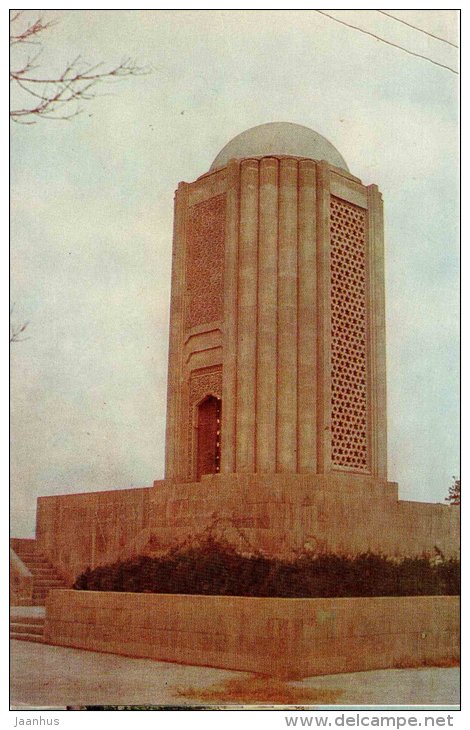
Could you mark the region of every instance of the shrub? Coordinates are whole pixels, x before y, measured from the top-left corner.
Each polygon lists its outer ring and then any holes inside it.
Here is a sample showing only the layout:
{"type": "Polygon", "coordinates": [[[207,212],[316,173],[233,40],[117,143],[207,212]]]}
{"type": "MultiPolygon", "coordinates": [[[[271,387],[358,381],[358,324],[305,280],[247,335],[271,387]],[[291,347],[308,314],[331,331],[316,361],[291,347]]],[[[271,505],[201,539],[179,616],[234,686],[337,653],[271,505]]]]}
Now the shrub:
{"type": "Polygon", "coordinates": [[[405,559],[397,561],[378,554],[367,553],[353,557],[325,554],[313,555],[305,553],[290,561],[267,557],[259,554],[244,556],[227,544],[210,538],[195,546],[171,551],[159,557],[141,556],[127,561],[85,570],[75,581],[74,589],[88,590],[271,597],[341,597],[431,595],[458,595],[460,590],[460,562],[454,559],[443,560],[436,565],[426,557],[405,559]]]}

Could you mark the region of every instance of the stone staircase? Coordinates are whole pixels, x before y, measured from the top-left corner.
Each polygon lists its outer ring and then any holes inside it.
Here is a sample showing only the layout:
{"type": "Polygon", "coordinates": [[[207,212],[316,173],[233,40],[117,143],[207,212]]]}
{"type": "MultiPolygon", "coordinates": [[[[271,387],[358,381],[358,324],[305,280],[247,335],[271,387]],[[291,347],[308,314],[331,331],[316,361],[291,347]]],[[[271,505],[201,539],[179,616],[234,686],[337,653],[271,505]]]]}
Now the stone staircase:
{"type": "Polygon", "coordinates": [[[10,638],[13,639],[40,643],[44,641],[44,631],[45,615],[35,614],[37,615],[28,615],[25,611],[24,613],[14,614],[10,616],[10,638]]]}
{"type": "Polygon", "coordinates": [[[58,588],[66,588],[67,586],[65,582],[49,562],[46,557],[37,551],[34,540],[13,540],[12,545],[13,549],[21,560],[33,575],[33,583],[32,606],[44,606],[46,598],[50,590],[58,588]]]}

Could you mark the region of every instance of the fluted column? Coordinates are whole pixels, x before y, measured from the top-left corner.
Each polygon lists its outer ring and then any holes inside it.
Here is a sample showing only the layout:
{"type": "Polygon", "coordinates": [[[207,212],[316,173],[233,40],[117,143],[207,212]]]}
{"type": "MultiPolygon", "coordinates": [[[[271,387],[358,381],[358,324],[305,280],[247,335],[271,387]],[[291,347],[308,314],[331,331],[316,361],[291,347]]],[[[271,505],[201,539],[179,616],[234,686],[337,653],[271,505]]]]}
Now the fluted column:
{"type": "Polygon", "coordinates": [[[317,473],[324,473],[331,470],[331,334],[331,302],[330,247],[330,173],[328,163],[320,162],[317,166],[317,269],[318,275],[317,284],[318,288],[317,307],[317,359],[318,365],[317,378],[317,473]]]}
{"type": "Polygon", "coordinates": [[[316,387],[317,353],[316,298],[317,294],[316,275],[316,172],[315,162],[303,159],[299,164],[299,174],[298,229],[299,233],[298,250],[298,472],[303,473],[315,473],[317,460],[316,449],[316,387]]]}
{"type": "Polygon", "coordinates": [[[238,325],[237,340],[238,344],[236,418],[236,472],[255,472],[255,435],[256,415],[255,410],[256,386],[257,286],[258,226],[258,162],[254,160],[243,160],[240,169],[240,214],[238,280],[238,325]]]}
{"type": "Polygon", "coordinates": [[[239,203],[240,167],[238,162],[233,161],[228,164],[227,169],[226,214],[224,289],[223,380],[223,388],[222,401],[223,405],[222,422],[221,469],[222,473],[231,473],[236,471],[236,411],[237,377],[237,326],[238,270],[239,203]]]}
{"type": "Polygon", "coordinates": [[[278,160],[271,158],[265,158],[260,161],[259,176],[259,240],[258,263],[258,333],[257,356],[256,419],[256,471],[263,473],[273,473],[276,469],[277,356],[277,267],[278,209],[278,160]]]}
{"type": "Polygon", "coordinates": [[[179,477],[179,455],[176,451],[180,445],[179,433],[181,401],[181,356],[183,340],[184,296],[185,238],[185,233],[188,187],[186,183],[180,183],[175,195],[172,267],[170,320],[169,333],[169,358],[167,394],[167,410],[165,456],[165,478],[172,479],[179,477]]]}
{"type": "Polygon", "coordinates": [[[280,161],[279,186],[279,231],[278,254],[278,407],[277,430],[277,472],[297,472],[297,224],[297,160],[287,158],[280,161]]]}
{"type": "Polygon", "coordinates": [[[385,312],[384,269],[384,238],[382,197],[376,185],[370,185],[367,190],[368,198],[367,256],[369,267],[368,308],[368,326],[369,380],[369,401],[368,406],[370,430],[371,469],[373,475],[383,479],[387,479],[387,434],[386,369],[385,312]]]}

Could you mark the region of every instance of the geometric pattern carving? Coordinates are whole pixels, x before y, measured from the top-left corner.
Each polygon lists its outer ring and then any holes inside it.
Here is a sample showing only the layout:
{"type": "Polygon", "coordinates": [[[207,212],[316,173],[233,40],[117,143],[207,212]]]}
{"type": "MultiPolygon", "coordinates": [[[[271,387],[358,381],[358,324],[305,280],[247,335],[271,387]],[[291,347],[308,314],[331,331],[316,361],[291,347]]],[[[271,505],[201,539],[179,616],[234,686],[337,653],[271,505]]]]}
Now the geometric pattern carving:
{"type": "Polygon", "coordinates": [[[187,330],[195,326],[223,319],[223,278],[224,256],[225,220],[225,193],[192,206],[188,211],[187,244],[186,285],[188,297],[185,326],[187,330]]]}
{"type": "Polygon", "coordinates": [[[332,401],[332,465],[360,471],[369,471],[368,434],[366,327],[366,261],[365,236],[366,210],[332,196],[330,202],[331,315],[332,401]]]}
{"type": "Polygon", "coordinates": [[[190,378],[189,395],[188,432],[188,474],[189,478],[195,478],[196,474],[196,457],[197,441],[193,421],[194,417],[195,405],[202,401],[207,395],[212,395],[220,399],[222,398],[222,365],[217,365],[193,371],[190,378]]]}

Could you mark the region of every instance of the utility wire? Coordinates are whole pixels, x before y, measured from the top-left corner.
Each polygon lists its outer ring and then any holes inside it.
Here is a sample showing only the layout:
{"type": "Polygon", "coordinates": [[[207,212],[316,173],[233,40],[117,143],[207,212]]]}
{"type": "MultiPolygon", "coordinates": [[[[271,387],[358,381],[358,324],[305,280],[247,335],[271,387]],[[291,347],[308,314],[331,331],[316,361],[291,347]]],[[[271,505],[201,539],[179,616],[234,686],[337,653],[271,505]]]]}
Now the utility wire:
{"type": "Polygon", "coordinates": [[[409,50],[399,45],[385,39],[373,33],[339,19],[321,10],[314,10],[317,12],[343,25],[361,32],[378,40],[386,44],[399,49],[410,55],[426,60],[435,65],[446,69],[455,74],[459,72],[446,65],[440,63],[428,57],[409,50]]]}
{"type": "Polygon", "coordinates": [[[378,10],[376,11],[403,24],[409,27],[425,34],[433,38],[443,42],[458,49],[458,45],[453,43],[448,40],[441,37],[433,34],[400,18],[382,10],[378,10]]]}

